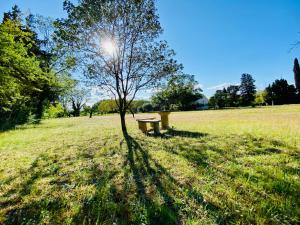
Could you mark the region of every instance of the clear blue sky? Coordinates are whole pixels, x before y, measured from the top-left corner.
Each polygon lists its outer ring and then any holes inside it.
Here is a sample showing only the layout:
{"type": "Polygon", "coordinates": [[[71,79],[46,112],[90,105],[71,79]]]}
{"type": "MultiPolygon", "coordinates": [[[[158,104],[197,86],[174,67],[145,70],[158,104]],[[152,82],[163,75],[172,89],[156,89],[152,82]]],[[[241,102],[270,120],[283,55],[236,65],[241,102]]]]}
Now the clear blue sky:
{"type": "MultiPolygon", "coordinates": [[[[240,76],[243,72],[252,74],[255,79],[258,88],[262,89],[277,78],[287,79],[290,83],[294,83],[292,70],[294,57],[300,57],[300,47],[288,52],[294,42],[300,39],[300,0],[294,0],[180,0],[158,0],[157,5],[161,23],[164,29],[163,37],[177,53],[176,59],[184,65],[184,72],[196,75],[196,79],[201,84],[205,94],[209,96],[215,91],[214,87],[226,83],[234,84],[239,83],[240,76]]],[[[49,16],[54,18],[66,16],[62,9],[62,0],[5,0],[0,2],[0,13],[9,10],[13,4],[19,5],[22,11],[49,16]]]]}

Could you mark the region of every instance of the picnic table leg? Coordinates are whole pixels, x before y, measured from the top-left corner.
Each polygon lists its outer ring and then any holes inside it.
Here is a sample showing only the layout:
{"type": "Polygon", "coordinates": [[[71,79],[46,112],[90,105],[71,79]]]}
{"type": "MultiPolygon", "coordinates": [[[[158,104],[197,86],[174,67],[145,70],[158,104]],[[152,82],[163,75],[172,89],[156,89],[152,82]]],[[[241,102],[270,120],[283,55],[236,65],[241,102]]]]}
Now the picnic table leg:
{"type": "Polygon", "coordinates": [[[159,135],[160,134],[159,123],[158,122],[156,123],[151,123],[153,127],[154,133],[155,135],[159,135]]]}
{"type": "Polygon", "coordinates": [[[151,128],[154,129],[154,123],[150,123],[151,128]]]}
{"type": "Polygon", "coordinates": [[[159,112],[159,113],[161,117],[161,125],[162,129],[168,129],[169,127],[169,120],[168,115],[169,117],[170,112],[159,112]]]}
{"type": "Polygon", "coordinates": [[[144,133],[147,133],[147,127],[146,123],[140,122],[138,122],[139,129],[144,133]]]}

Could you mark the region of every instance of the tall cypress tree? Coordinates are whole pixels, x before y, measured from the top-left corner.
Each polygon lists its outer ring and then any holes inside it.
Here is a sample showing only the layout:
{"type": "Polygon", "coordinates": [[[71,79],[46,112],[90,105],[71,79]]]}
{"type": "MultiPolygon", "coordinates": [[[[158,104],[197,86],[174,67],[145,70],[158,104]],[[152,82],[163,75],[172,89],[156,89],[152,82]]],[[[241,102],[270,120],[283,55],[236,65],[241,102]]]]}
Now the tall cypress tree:
{"type": "Polygon", "coordinates": [[[295,85],[298,92],[299,94],[300,92],[300,70],[299,63],[297,58],[295,58],[294,61],[294,67],[293,69],[294,73],[295,85]]]}
{"type": "Polygon", "coordinates": [[[244,73],[241,77],[240,93],[241,99],[241,104],[244,106],[248,106],[252,104],[255,98],[256,88],[254,82],[255,84],[255,81],[250,74],[244,73]]]}

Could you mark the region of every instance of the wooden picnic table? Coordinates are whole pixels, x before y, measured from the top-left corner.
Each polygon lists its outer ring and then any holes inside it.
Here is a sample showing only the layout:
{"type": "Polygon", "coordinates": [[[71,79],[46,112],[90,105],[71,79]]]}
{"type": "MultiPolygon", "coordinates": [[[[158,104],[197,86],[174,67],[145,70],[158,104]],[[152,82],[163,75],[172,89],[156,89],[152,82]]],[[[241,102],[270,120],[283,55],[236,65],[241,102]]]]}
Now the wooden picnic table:
{"type": "Polygon", "coordinates": [[[144,119],[137,119],[138,124],[139,128],[143,133],[147,133],[148,129],[147,128],[147,124],[148,122],[153,129],[155,135],[161,134],[160,133],[159,122],[161,122],[161,120],[159,120],[152,118],[148,118],[144,119]]]}
{"type": "Polygon", "coordinates": [[[150,125],[152,128],[154,132],[154,134],[158,134],[160,133],[159,122],[161,122],[161,129],[169,129],[169,121],[168,117],[171,112],[169,111],[161,111],[157,112],[160,115],[161,119],[162,120],[159,120],[153,117],[147,118],[143,118],[137,119],[139,129],[144,133],[146,133],[148,132],[147,127],[147,123],[150,123],[150,125]]]}

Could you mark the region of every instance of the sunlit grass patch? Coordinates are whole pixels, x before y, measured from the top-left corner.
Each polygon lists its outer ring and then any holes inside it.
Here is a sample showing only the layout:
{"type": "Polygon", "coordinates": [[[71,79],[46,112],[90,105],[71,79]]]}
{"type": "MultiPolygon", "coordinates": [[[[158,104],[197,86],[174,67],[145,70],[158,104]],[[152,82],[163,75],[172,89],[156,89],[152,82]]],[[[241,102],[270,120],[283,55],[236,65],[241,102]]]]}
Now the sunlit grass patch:
{"type": "MultiPolygon", "coordinates": [[[[300,208],[300,165],[300,106],[291,105],[265,108],[171,113],[170,122],[174,129],[164,132],[160,137],[146,136],[138,131],[136,121],[128,115],[127,121],[130,136],[124,138],[120,130],[118,115],[90,118],[71,118],[47,120],[34,127],[25,127],[0,134],[0,223],[9,224],[114,224],[256,224],[295,224],[299,222],[300,208]]],[[[141,113],[138,117],[148,117],[141,113]]]]}

